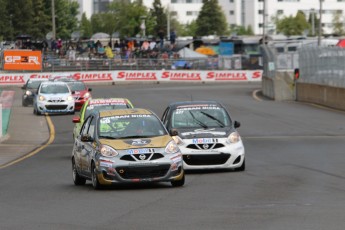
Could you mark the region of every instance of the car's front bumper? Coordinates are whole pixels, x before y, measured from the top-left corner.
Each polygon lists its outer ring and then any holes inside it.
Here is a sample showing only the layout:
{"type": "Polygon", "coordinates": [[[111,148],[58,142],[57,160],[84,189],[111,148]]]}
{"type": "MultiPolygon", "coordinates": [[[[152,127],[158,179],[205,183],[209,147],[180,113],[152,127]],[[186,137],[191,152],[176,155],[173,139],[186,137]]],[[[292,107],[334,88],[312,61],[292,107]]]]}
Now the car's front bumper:
{"type": "Polygon", "coordinates": [[[62,102],[37,102],[37,111],[41,113],[62,113],[60,114],[67,113],[74,113],[75,103],[74,101],[66,101],[62,102]]]}
{"type": "Polygon", "coordinates": [[[185,139],[183,140],[184,144],[179,146],[180,149],[183,155],[183,165],[185,170],[202,169],[235,169],[241,167],[245,159],[245,150],[242,141],[235,143],[230,144],[226,142],[226,138],[222,139],[218,139],[217,147],[212,148],[212,144],[205,145],[205,149],[201,149],[193,146],[197,146],[191,140],[185,139]]]}
{"type": "Polygon", "coordinates": [[[101,158],[96,162],[96,173],[97,173],[99,182],[104,185],[109,184],[127,183],[150,182],[168,182],[182,179],[184,174],[182,159],[182,155],[178,154],[172,159],[159,159],[159,161],[128,162],[119,160],[112,160],[101,158]]]}

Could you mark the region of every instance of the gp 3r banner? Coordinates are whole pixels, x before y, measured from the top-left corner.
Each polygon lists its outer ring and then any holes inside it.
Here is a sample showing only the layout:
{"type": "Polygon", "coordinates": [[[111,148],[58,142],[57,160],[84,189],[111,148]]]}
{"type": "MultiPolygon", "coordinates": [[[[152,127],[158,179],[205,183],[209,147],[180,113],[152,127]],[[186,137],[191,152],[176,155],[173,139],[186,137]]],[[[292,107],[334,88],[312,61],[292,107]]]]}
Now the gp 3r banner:
{"type": "Polygon", "coordinates": [[[5,49],[3,58],[4,62],[3,67],[4,70],[14,70],[18,71],[27,70],[36,70],[40,71],[42,68],[42,62],[41,51],[23,50],[6,50],[5,49]]]}

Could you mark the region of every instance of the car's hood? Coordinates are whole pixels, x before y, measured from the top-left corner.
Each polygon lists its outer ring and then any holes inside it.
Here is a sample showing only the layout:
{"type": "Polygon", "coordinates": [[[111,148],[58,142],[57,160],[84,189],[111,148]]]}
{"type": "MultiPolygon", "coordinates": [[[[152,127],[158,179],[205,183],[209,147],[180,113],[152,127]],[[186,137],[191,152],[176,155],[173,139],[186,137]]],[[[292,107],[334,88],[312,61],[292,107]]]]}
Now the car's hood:
{"type": "Polygon", "coordinates": [[[177,129],[178,133],[179,136],[183,139],[202,138],[228,137],[231,132],[235,131],[233,128],[229,127],[226,127],[222,128],[209,128],[205,129],[201,128],[195,128],[181,129],[177,129]]]}
{"type": "Polygon", "coordinates": [[[42,94],[42,93],[39,95],[43,95],[45,98],[50,99],[59,99],[66,98],[71,95],[70,93],[66,93],[50,94],[42,94]]]}
{"type": "Polygon", "coordinates": [[[90,92],[86,90],[82,90],[80,91],[74,91],[73,97],[74,96],[83,96],[88,92],[90,92]]]}
{"type": "Polygon", "coordinates": [[[108,139],[100,139],[100,143],[106,145],[108,145],[118,150],[130,149],[141,148],[165,148],[166,146],[172,139],[169,135],[164,135],[166,136],[162,136],[150,138],[143,138],[123,139],[110,140],[108,139]]]}

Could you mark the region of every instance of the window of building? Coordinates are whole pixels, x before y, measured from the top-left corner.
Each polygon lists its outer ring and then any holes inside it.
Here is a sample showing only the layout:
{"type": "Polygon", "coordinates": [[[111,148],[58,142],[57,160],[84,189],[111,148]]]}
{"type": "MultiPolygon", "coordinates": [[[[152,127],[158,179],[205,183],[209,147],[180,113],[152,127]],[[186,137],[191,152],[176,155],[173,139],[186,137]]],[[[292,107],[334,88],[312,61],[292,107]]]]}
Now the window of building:
{"type": "Polygon", "coordinates": [[[277,14],[280,15],[281,15],[285,12],[282,10],[277,10],[277,14]]]}
{"type": "Polygon", "coordinates": [[[177,16],[177,14],[178,16],[177,11],[172,11],[170,12],[171,16],[177,16]]]}
{"type": "Polygon", "coordinates": [[[258,10],[258,14],[262,15],[263,14],[263,10],[258,10]]]}
{"type": "Polygon", "coordinates": [[[259,23],[258,25],[260,29],[261,28],[263,27],[263,23],[259,23]]]}
{"type": "Polygon", "coordinates": [[[230,15],[234,15],[234,11],[232,10],[230,10],[229,13],[230,15]]]}
{"type": "Polygon", "coordinates": [[[229,0],[230,3],[234,3],[234,0],[229,0]]]}

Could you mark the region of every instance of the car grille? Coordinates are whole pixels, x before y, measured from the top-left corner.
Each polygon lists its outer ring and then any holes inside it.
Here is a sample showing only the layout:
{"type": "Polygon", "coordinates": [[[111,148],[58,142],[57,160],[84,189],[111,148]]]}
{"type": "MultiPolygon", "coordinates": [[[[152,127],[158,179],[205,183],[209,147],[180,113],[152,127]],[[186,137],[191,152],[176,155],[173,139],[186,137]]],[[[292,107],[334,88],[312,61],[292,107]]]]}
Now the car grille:
{"type": "Polygon", "coordinates": [[[66,101],[62,99],[58,99],[54,100],[50,99],[49,101],[48,99],[48,102],[53,103],[59,103],[64,102],[66,101]]]}
{"type": "Polygon", "coordinates": [[[212,144],[190,144],[185,148],[194,149],[202,149],[200,150],[207,149],[216,149],[224,147],[224,145],[220,143],[214,143],[212,144]]]}
{"type": "Polygon", "coordinates": [[[223,164],[229,159],[231,155],[229,154],[221,153],[223,154],[208,154],[190,155],[183,155],[183,159],[186,164],[191,165],[219,165],[223,164]]]}
{"type": "Polygon", "coordinates": [[[67,105],[46,105],[46,109],[49,110],[65,110],[67,107],[67,105]]]}
{"type": "Polygon", "coordinates": [[[117,173],[123,178],[126,179],[143,179],[147,178],[164,177],[167,173],[170,168],[170,164],[164,164],[166,165],[144,166],[125,166],[116,168],[117,173]]]}
{"type": "Polygon", "coordinates": [[[125,155],[120,158],[121,160],[130,161],[134,161],[153,160],[159,159],[164,157],[164,155],[160,153],[148,153],[144,154],[131,154],[125,155]]]}

